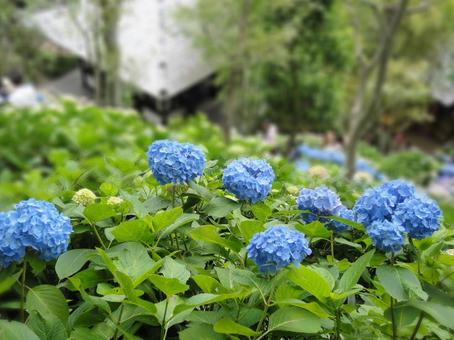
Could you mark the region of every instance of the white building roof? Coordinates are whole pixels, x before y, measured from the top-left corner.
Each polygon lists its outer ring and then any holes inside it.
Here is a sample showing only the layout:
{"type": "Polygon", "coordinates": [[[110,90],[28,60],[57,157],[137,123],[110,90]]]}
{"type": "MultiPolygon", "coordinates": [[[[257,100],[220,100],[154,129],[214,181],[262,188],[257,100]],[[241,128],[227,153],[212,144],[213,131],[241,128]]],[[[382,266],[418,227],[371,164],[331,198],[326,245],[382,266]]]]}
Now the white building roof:
{"type": "MultiPolygon", "coordinates": [[[[214,68],[203,59],[200,51],[194,48],[190,39],[179,30],[175,17],[175,11],[179,5],[190,6],[197,0],[124,0],[118,31],[118,39],[121,55],[120,79],[156,97],[160,97],[164,93],[169,97],[173,97],[213,73],[214,68]]],[[[43,34],[56,44],[86,60],[92,60],[92,48],[84,37],[92,37],[91,24],[95,18],[94,9],[87,0],[81,0],[78,8],[70,10],[64,6],[40,11],[32,16],[32,25],[36,25],[43,34]]]]}

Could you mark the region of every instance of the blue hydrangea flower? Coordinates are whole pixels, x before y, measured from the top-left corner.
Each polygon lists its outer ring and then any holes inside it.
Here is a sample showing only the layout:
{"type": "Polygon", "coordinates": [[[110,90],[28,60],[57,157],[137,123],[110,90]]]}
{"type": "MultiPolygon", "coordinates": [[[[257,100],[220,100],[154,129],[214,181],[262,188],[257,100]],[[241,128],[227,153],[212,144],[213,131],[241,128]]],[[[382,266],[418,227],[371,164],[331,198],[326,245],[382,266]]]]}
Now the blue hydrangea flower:
{"type": "Polygon", "coordinates": [[[266,273],[274,273],[279,269],[287,266],[292,263],[298,265],[306,257],[312,253],[304,234],[296,230],[283,226],[272,226],[263,232],[255,234],[251,239],[247,249],[248,255],[258,267],[261,272],[266,273]]]}
{"type": "Polygon", "coordinates": [[[365,191],[361,197],[357,201],[353,209],[356,221],[365,225],[366,226],[376,221],[382,221],[384,220],[391,221],[395,210],[398,204],[402,202],[406,199],[414,196],[415,192],[414,186],[402,180],[394,180],[365,191]]]}
{"type": "Polygon", "coordinates": [[[0,268],[5,268],[14,262],[20,262],[25,254],[25,248],[20,241],[21,240],[16,228],[14,228],[11,218],[11,212],[6,213],[0,213],[0,268]]]}
{"type": "MultiPolygon", "coordinates": [[[[344,223],[338,221],[332,220],[326,226],[336,232],[342,232],[347,230],[350,229],[350,226],[344,223]]],[[[354,221],[354,215],[352,210],[346,208],[346,207],[342,206],[334,216],[335,216],[346,219],[350,221],[354,221]]]]}
{"type": "Polygon", "coordinates": [[[19,236],[21,242],[25,247],[29,247],[37,251],[43,260],[50,260],[56,258],[62,253],[67,250],[72,230],[69,218],[59,213],[53,204],[45,201],[39,201],[34,199],[30,199],[21,202],[16,205],[15,210],[11,212],[10,218],[11,226],[19,236]]]}
{"type": "Polygon", "coordinates": [[[369,225],[366,229],[368,234],[372,240],[372,244],[377,248],[385,252],[395,252],[399,251],[402,247],[405,239],[404,234],[404,228],[399,224],[395,223],[385,220],[381,221],[376,221],[369,225]]]}
{"type": "Polygon", "coordinates": [[[270,191],[275,177],[273,170],[269,164],[264,160],[255,160],[247,158],[242,158],[231,162],[224,170],[223,177],[223,182],[224,188],[240,199],[252,203],[256,203],[264,200],[270,191]]]}
{"type": "Polygon", "coordinates": [[[414,197],[410,198],[399,204],[395,212],[394,218],[395,222],[403,226],[408,235],[416,239],[422,239],[432,235],[440,226],[441,211],[437,203],[431,199],[422,195],[417,195],[414,197]]]}
{"type": "Polygon", "coordinates": [[[300,192],[296,200],[297,204],[299,210],[306,210],[311,212],[309,213],[303,213],[302,218],[304,222],[309,223],[319,219],[323,222],[328,221],[322,217],[330,216],[334,216],[341,210],[343,206],[339,198],[336,193],[326,187],[322,186],[314,189],[303,188],[300,192]]]}
{"type": "Polygon", "coordinates": [[[174,183],[172,184],[186,183],[202,175],[205,164],[205,157],[202,151],[191,143],[179,143],[175,141],[167,140],[159,140],[150,145],[147,153],[149,166],[152,171],[153,175],[160,184],[174,183]]]}

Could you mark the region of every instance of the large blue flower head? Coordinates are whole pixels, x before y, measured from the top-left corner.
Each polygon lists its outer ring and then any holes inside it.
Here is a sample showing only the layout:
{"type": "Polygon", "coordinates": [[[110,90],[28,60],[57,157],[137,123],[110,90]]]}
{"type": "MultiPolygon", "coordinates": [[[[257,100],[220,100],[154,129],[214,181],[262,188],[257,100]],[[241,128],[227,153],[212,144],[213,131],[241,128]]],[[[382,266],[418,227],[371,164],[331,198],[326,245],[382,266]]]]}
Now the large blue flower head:
{"type": "Polygon", "coordinates": [[[365,191],[361,197],[357,201],[353,209],[355,215],[356,221],[365,225],[366,226],[376,221],[382,221],[384,220],[391,221],[395,210],[398,204],[402,202],[406,199],[414,196],[415,192],[414,186],[402,180],[394,180],[365,191]]]}
{"type": "Polygon", "coordinates": [[[394,219],[395,222],[403,226],[410,237],[417,239],[422,239],[431,235],[440,228],[441,211],[437,203],[431,199],[422,195],[417,195],[404,201],[403,203],[399,204],[395,212],[394,219]]]}
{"type": "Polygon", "coordinates": [[[304,258],[312,253],[304,234],[296,230],[283,226],[272,226],[263,232],[255,234],[251,239],[247,249],[248,255],[258,267],[261,272],[266,273],[274,273],[279,269],[287,266],[292,263],[298,266],[304,258]]]}
{"type": "Polygon", "coordinates": [[[376,221],[369,225],[366,229],[368,234],[372,240],[372,244],[377,248],[385,252],[395,252],[399,251],[402,247],[405,239],[404,235],[405,229],[399,224],[395,223],[385,220],[381,221],[376,221]]]}
{"type": "Polygon", "coordinates": [[[319,219],[323,222],[327,220],[322,217],[338,215],[336,214],[344,207],[336,193],[326,187],[322,186],[314,189],[303,188],[300,192],[296,200],[298,209],[310,211],[310,213],[303,213],[302,218],[304,222],[309,223],[319,219]]]}
{"type": "Polygon", "coordinates": [[[72,229],[69,219],[58,212],[54,205],[48,202],[30,199],[21,202],[16,205],[15,210],[11,212],[10,218],[11,224],[18,234],[21,242],[25,247],[29,247],[37,251],[43,260],[50,260],[56,258],[67,249],[69,242],[72,229]]]}
{"type": "Polygon", "coordinates": [[[264,160],[255,160],[247,158],[242,158],[231,162],[224,170],[223,177],[223,182],[224,188],[235,195],[238,199],[253,203],[265,200],[272,187],[275,176],[272,167],[264,160]]]}
{"type": "MultiPolygon", "coordinates": [[[[342,232],[347,230],[350,229],[350,226],[344,223],[339,221],[331,220],[326,226],[336,232],[342,232]]],[[[334,216],[336,216],[350,221],[354,221],[354,215],[352,210],[346,208],[346,207],[342,206],[337,212],[334,216]]]]}
{"type": "Polygon", "coordinates": [[[158,140],[150,145],[147,153],[149,166],[152,171],[153,175],[160,184],[174,183],[172,184],[186,183],[202,175],[203,170],[205,166],[205,157],[202,151],[197,147],[189,143],[181,143],[169,140],[158,140]]]}
{"type": "Polygon", "coordinates": [[[10,264],[14,262],[19,262],[24,257],[25,253],[25,248],[22,244],[16,228],[15,229],[11,218],[12,212],[6,213],[0,213],[0,268],[6,268],[10,264]]]}

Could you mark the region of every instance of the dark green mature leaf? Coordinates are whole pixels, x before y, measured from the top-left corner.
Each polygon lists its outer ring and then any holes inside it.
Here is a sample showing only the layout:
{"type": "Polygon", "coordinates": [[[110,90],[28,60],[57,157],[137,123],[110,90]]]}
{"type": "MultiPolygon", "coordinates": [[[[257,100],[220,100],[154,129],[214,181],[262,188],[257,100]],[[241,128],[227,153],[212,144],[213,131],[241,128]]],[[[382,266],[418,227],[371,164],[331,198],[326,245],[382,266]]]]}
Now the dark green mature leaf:
{"type": "Polygon", "coordinates": [[[28,327],[24,324],[14,321],[0,320],[0,339],[11,340],[40,340],[40,338],[28,327]]]}
{"type": "Polygon", "coordinates": [[[305,310],[299,308],[293,307],[285,307],[278,310],[272,314],[269,319],[269,326],[267,332],[280,331],[286,331],[298,333],[318,333],[321,329],[321,323],[319,318],[315,315],[305,310]]]}
{"type": "Polygon", "coordinates": [[[27,324],[30,328],[36,334],[43,340],[66,340],[68,337],[65,327],[61,320],[56,317],[49,317],[45,319],[39,314],[37,312],[33,312],[27,320],[27,324]]]}
{"type": "Polygon", "coordinates": [[[287,299],[280,300],[274,301],[279,305],[288,305],[297,307],[302,308],[316,315],[321,318],[329,318],[330,316],[331,315],[316,302],[305,302],[295,298],[289,298],[287,299]]]}
{"type": "Polygon", "coordinates": [[[116,211],[110,206],[106,204],[102,203],[96,203],[90,205],[85,208],[83,213],[86,218],[92,223],[95,223],[102,220],[112,217],[116,215],[116,211]]]}
{"type": "Polygon", "coordinates": [[[200,274],[198,275],[193,275],[192,278],[204,293],[211,293],[216,289],[222,286],[220,284],[215,278],[207,275],[200,274]]]}
{"type": "Polygon", "coordinates": [[[167,227],[162,230],[161,229],[161,234],[160,236],[161,238],[169,235],[176,230],[176,229],[185,225],[199,219],[199,215],[197,214],[183,214],[183,215],[179,217],[176,221],[167,227]]]}
{"type": "Polygon", "coordinates": [[[239,203],[223,197],[215,197],[210,201],[206,207],[205,212],[208,215],[217,218],[225,217],[227,215],[232,211],[235,209],[239,208],[240,204],[239,203]]]}
{"type": "Polygon", "coordinates": [[[15,284],[22,273],[22,270],[18,271],[17,273],[11,274],[11,271],[9,271],[3,270],[0,274],[0,294],[1,294],[9,290],[9,288],[13,286],[15,284]]]}
{"type": "Polygon", "coordinates": [[[121,242],[132,241],[138,241],[148,243],[154,238],[146,222],[140,219],[135,219],[127,221],[121,223],[112,230],[112,233],[117,241],[121,242]]]}
{"type": "Polygon", "coordinates": [[[422,290],[421,285],[414,273],[409,270],[405,268],[398,267],[387,265],[383,265],[377,268],[377,276],[380,282],[388,293],[398,301],[404,301],[409,299],[409,290],[415,295],[423,299],[427,299],[427,294],[422,290]]]}
{"type": "Polygon", "coordinates": [[[345,272],[341,278],[338,285],[338,290],[341,292],[345,292],[349,290],[354,287],[357,283],[361,275],[367,267],[375,251],[376,250],[372,250],[358,258],[345,272]]]}
{"type": "Polygon", "coordinates": [[[195,323],[190,325],[190,326],[179,333],[179,340],[192,340],[196,339],[205,340],[221,340],[225,339],[225,336],[214,331],[212,326],[207,324],[201,324],[195,323]]]}
{"type": "Polygon", "coordinates": [[[134,280],[137,279],[149,271],[154,269],[155,263],[151,258],[143,245],[137,242],[125,242],[109,249],[107,251],[108,256],[113,259],[113,262],[115,266],[114,271],[118,270],[126,274],[134,280]]]}
{"type": "Polygon", "coordinates": [[[309,267],[301,265],[299,267],[295,267],[291,269],[288,274],[288,278],[293,282],[314,296],[319,300],[323,302],[330,296],[331,290],[331,285],[329,281],[327,281],[325,277],[315,270],[309,267]]]}
{"type": "Polygon", "coordinates": [[[45,318],[51,318],[53,315],[59,318],[65,323],[68,318],[69,314],[69,309],[67,304],[65,298],[59,289],[54,286],[48,285],[40,285],[32,288],[27,292],[25,307],[28,313],[31,313],[32,311],[36,311],[45,318]]]}
{"type": "Polygon", "coordinates": [[[205,225],[194,229],[190,232],[190,236],[195,240],[207,242],[216,244],[229,249],[233,250],[237,252],[241,249],[241,244],[238,244],[229,240],[225,239],[218,234],[218,230],[215,226],[209,225],[205,225]]]}
{"type": "Polygon", "coordinates": [[[155,274],[151,274],[148,278],[153,284],[167,296],[175,295],[184,292],[189,289],[189,286],[180,282],[178,279],[172,278],[168,278],[155,274]]]}
{"type": "Polygon", "coordinates": [[[454,306],[448,306],[444,304],[428,301],[412,300],[408,302],[408,305],[416,308],[426,313],[432,317],[436,321],[442,325],[451,329],[454,330],[454,306]]]}
{"type": "Polygon", "coordinates": [[[90,258],[92,256],[95,254],[95,251],[90,249],[73,249],[75,250],[70,250],[60,255],[56,262],[55,269],[58,277],[61,280],[70,276],[74,274],[80,270],[90,258]]]}
{"type": "Polygon", "coordinates": [[[184,264],[182,264],[176,261],[170,257],[166,257],[164,260],[164,264],[160,272],[161,272],[164,277],[169,278],[174,278],[178,280],[183,284],[185,284],[189,278],[190,278],[191,274],[184,264]]]}
{"type": "Polygon", "coordinates": [[[232,319],[228,318],[223,318],[215,323],[213,327],[214,331],[218,333],[225,334],[237,334],[247,336],[253,336],[257,334],[257,333],[249,328],[242,325],[233,321],[232,319]]]}
{"type": "MultiPolygon", "coordinates": [[[[396,323],[398,329],[405,327],[415,322],[421,312],[418,309],[408,305],[406,304],[398,305],[394,306],[394,319],[396,323]]],[[[392,321],[392,313],[389,307],[384,314],[387,319],[392,321]]]]}

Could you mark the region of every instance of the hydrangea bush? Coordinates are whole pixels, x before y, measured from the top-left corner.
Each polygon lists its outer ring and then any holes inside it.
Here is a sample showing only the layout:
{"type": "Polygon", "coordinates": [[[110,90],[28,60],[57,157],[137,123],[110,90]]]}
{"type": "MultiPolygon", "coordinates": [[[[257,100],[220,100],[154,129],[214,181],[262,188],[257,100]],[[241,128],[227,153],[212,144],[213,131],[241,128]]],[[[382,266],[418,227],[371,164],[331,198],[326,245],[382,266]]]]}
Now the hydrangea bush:
{"type": "MultiPolygon", "coordinates": [[[[366,188],[369,184],[347,183],[328,167],[329,178],[315,178],[306,172],[297,172],[292,164],[278,157],[270,157],[260,163],[227,161],[224,149],[207,145],[206,161],[201,171],[199,160],[180,167],[182,158],[178,147],[161,159],[177,165],[164,174],[180,179],[162,183],[178,184],[178,190],[158,182],[159,171],[148,170],[147,144],[169,137],[166,132],[155,128],[141,143],[140,152],[134,147],[98,155],[72,173],[74,162],[64,153],[52,153],[59,181],[51,182],[52,195],[33,190],[40,177],[27,172],[27,194],[41,200],[26,200],[0,214],[0,295],[0,338],[10,334],[26,334],[24,339],[227,339],[231,338],[282,339],[391,339],[452,339],[454,308],[451,303],[454,284],[453,265],[453,232],[435,202],[422,195],[409,183],[397,181],[366,188]],[[90,189],[95,199],[73,200],[74,195],[82,189],[90,189]],[[177,177],[182,168],[185,177],[177,177]]],[[[203,129],[188,124],[178,138],[199,145],[203,139],[203,129]]],[[[263,157],[244,147],[251,157],[263,157]]],[[[228,154],[233,159],[244,156],[228,154]]],[[[78,143],[89,143],[84,137],[78,143]]]]}

